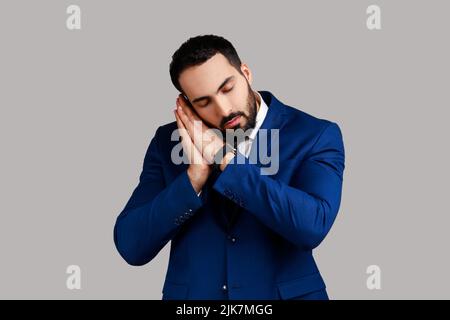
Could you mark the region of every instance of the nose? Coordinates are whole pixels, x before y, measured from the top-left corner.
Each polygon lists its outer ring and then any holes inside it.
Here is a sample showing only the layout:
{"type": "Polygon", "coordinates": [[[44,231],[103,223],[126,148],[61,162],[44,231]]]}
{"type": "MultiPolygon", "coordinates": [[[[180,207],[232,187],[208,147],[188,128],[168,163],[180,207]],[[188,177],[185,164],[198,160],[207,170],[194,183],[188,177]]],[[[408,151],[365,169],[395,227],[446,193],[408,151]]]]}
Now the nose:
{"type": "Polygon", "coordinates": [[[228,99],[227,99],[223,97],[217,97],[216,102],[216,108],[218,115],[222,119],[226,117],[232,113],[233,111],[231,103],[229,103],[228,99]]]}

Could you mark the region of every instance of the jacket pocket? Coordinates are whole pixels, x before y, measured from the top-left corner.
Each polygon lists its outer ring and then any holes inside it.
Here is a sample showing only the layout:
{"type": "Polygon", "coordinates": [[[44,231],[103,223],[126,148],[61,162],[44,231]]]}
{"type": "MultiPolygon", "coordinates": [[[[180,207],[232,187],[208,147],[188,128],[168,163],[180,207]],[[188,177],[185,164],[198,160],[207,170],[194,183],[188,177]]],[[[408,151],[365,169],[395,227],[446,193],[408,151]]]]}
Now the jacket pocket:
{"type": "Polygon", "coordinates": [[[187,298],[188,288],[188,286],[184,284],[178,284],[166,281],[165,280],[164,286],[162,291],[163,295],[162,300],[182,300],[187,298]]]}
{"type": "Polygon", "coordinates": [[[292,280],[281,282],[277,284],[278,289],[281,299],[286,300],[295,297],[300,297],[309,293],[320,290],[325,289],[325,284],[319,272],[304,277],[292,280]]]}

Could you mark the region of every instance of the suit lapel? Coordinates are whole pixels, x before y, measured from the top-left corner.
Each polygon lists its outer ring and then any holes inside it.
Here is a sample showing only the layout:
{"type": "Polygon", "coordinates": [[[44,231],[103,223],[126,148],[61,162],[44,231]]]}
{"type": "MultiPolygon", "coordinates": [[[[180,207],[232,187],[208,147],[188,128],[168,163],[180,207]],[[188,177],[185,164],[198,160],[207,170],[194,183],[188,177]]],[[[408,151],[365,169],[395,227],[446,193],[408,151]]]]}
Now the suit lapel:
{"type": "Polygon", "coordinates": [[[267,151],[271,150],[271,133],[270,129],[277,129],[281,130],[285,120],[285,109],[283,104],[273,95],[267,91],[259,91],[259,92],[268,106],[268,110],[265,118],[252,144],[249,156],[249,159],[257,159],[257,163],[260,163],[259,155],[261,147],[263,145],[266,152],[260,152],[267,155],[267,151]],[[261,138],[263,134],[267,139],[261,138]]]}
{"type": "MultiPolygon", "coordinates": [[[[268,110],[265,118],[252,144],[250,155],[255,152],[257,156],[260,145],[260,141],[268,146],[266,150],[270,150],[271,146],[270,131],[267,135],[267,141],[262,141],[260,137],[262,132],[261,129],[267,130],[272,129],[281,129],[284,122],[285,110],[283,104],[279,101],[268,91],[259,91],[268,107],[268,110]]],[[[237,221],[243,209],[233,201],[219,194],[218,193],[217,202],[217,211],[221,213],[219,220],[225,227],[228,233],[237,221]]],[[[217,193],[214,189],[213,191],[211,184],[211,191],[217,193]]],[[[259,159],[257,158],[249,158],[252,159],[259,159]]],[[[217,179],[217,177],[213,180],[217,179]]]]}

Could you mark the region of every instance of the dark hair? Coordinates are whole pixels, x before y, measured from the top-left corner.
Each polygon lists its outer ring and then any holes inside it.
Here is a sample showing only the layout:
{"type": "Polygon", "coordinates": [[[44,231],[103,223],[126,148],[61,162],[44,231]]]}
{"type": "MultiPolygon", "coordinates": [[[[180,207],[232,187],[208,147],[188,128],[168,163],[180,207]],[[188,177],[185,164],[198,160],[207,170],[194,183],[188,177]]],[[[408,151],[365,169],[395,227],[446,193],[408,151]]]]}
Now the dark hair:
{"type": "Polygon", "coordinates": [[[182,44],[178,50],[173,54],[169,69],[171,80],[175,87],[181,92],[183,92],[178,80],[181,73],[189,67],[199,65],[205,62],[217,53],[220,53],[225,56],[231,65],[233,66],[242,74],[240,69],[241,61],[234,47],[229,41],[222,37],[214,35],[199,35],[201,36],[192,37],[182,44]]]}

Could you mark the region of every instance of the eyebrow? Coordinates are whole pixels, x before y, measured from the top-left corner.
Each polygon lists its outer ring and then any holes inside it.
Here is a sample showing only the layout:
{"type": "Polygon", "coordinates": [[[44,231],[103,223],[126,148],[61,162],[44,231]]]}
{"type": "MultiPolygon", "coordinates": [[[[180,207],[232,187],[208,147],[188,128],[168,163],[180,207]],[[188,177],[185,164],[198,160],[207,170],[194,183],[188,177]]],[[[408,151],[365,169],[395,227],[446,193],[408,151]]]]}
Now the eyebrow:
{"type": "MultiPolygon", "coordinates": [[[[218,88],[216,92],[217,93],[231,80],[235,78],[235,76],[233,75],[228,77],[227,77],[218,88]]],[[[208,96],[201,96],[203,97],[199,97],[192,100],[191,103],[194,103],[204,99],[208,99],[210,97],[208,96]]]]}

